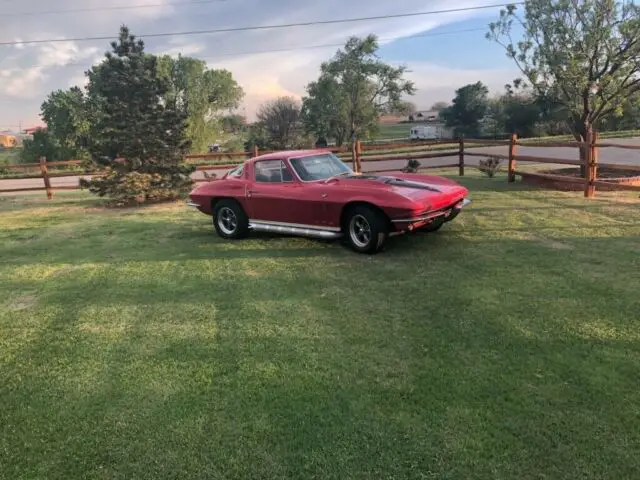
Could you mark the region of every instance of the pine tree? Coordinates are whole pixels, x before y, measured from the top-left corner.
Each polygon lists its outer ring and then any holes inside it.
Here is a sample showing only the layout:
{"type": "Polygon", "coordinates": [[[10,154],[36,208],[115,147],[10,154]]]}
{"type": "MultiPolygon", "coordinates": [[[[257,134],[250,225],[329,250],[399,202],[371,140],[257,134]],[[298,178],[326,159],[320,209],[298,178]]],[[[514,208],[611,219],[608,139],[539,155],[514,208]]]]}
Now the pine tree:
{"type": "Polygon", "coordinates": [[[183,159],[190,146],[186,136],[187,126],[186,110],[175,102],[167,102],[163,100],[169,88],[168,81],[158,74],[157,57],[144,53],[144,42],[135,38],[126,26],[121,26],[119,40],[111,43],[112,52],[106,52],[104,62],[87,72],[89,83],[87,87],[89,111],[91,123],[87,146],[94,162],[106,168],[107,174],[82,183],[93,193],[109,197],[118,205],[175,199],[189,190],[192,184],[190,176],[193,168],[183,164],[183,159]]]}

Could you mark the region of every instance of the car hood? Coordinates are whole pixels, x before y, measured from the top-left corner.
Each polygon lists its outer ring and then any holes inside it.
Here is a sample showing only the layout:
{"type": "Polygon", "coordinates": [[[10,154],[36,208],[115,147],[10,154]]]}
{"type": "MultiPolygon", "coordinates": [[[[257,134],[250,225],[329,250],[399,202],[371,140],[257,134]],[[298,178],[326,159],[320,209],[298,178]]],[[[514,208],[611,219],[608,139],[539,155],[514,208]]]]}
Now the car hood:
{"type": "Polygon", "coordinates": [[[367,191],[383,190],[390,191],[418,203],[429,203],[434,209],[443,207],[464,197],[468,194],[468,190],[457,183],[444,177],[409,173],[395,173],[391,175],[375,175],[371,174],[351,175],[339,178],[338,185],[347,188],[361,189],[367,191]]]}

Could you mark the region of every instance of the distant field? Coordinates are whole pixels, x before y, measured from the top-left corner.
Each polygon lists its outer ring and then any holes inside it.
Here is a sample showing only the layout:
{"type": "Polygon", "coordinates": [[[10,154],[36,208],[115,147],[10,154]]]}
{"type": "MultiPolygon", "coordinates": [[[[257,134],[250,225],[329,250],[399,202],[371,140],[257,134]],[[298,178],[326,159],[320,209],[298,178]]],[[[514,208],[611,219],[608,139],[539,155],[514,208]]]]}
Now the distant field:
{"type": "Polygon", "coordinates": [[[400,124],[379,124],[379,132],[376,139],[397,139],[408,138],[410,130],[413,126],[420,125],[417,123],[404,123],[400,124]]]}

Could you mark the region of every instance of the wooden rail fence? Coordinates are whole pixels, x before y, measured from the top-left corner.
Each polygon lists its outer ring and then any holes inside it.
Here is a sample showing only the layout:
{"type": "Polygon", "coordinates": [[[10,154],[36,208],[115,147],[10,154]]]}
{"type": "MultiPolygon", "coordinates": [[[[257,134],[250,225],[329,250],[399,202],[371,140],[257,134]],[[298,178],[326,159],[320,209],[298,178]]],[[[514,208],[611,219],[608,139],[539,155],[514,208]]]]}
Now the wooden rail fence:
{"type": "MultiPolygon", "coordinates": [[[[509,182],[514,182],[517,176],[574,184],[584,184],[584,197],[593,198],[598,186],[612,190],[640,191],[640,186],[623,184],[598,180],[598,167],[628,171],[637,171],[640,177],[640,165],[627,165],[599,162],[599,152],[601,148],[619,148],[633,150],[640,150],[640,146],[622,145],[611,143],[599,143],[599,134],[595,132],[589,134],[585,142],[568,141],[564,142],[540,142],[519,140],[515,134],[508,140],[486,140],[468,139],[425,141],[379,145],[363,145],[358,141],[350,148],[319,148],[318,151],[330,151],[336,154],[344,161],[351,161],[355,171],[360,172],[362,163],[436,159],[457,158],[456,162],[420,166],[419,169],[448,168],[458,168],[458,175],[465,176],[465,166],[479,168],[474,165],[465,165],[465,157],[494,157],[507,162],[507,176],[509,182]],[[523,155],[518,154],[518,146],[542,148],[549,147],[567,147],[585,150],[581,160],[523,155]],[[584,174],[581,178],[547,173],[526,172],[516,169],[519,162],[528,163],[581,166],[584,174]],[[470,149],[492,146],[507,146],[507,155],[470,151],[470,149]],[[433,151],[434,147],[447,149],[443,151],[433,151]]],[[[48,162],[43,156],[38,163],[31,163],[2,166],[1,168],[13,170],[22,170],[26,173],[20,179],[42,178],[44,186],[0,189],[0,193],[12,193],[41,190],[45,190],[48,199],[52,199],[54,190],[71,190],[81,188],[78,186],[52,186],[51,179],[74,176],[95,176],[104,175],[102,171],[87,172],[59,171],[49,171],[53,167],[79,167],[84,163],[80,160],[48,162]]],[[[251,152],[214,152],[185,155],[185,163],[195,165],[195,171],[228,170],[235,167],[247,159],[268,153],[274,153],[269,151],[261,152],[255,146],[251,152]]],[[[367,170],[372,173],[398,172],[402,167],[367,170]]],[[[205,172],[205,178],[193,180],[197,182],[205,182],[211,180],[205,172]]]]}

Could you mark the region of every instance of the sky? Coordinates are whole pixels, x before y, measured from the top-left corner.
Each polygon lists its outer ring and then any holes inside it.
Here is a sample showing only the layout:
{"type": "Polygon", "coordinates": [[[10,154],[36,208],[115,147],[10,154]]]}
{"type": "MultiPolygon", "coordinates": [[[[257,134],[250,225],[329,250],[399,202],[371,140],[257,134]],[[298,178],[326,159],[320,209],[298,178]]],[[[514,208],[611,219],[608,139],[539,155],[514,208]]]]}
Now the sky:
{"type": "Polygon", "coordinates": [[[410,100],[422,111],[437,101],[451,101],[456,89],[466,84],[481,81],[496,93],[517,76],[517,72],[501,47],[484,38],[489,23],[498,17],[499,8],[346,23],[213,34],[173,35],[145,39],[145,34],[181,32],[253,26],[265,26],[348,18],[369,17],[481,6],[499,3],[494,0],[357,0],[350,2],[331,0],[312,2],[301,0],[128,0],[0,0],[0,43],[56,39],[65,41],[52,43],[0,45],[0,130],[40,125],[39,111],[41,103],[51,91],[85,84],[85,71],[100,60],[109,48],[109,40],[87,41],[69,40],[90,36],[117,36],[120,25],[126,24],[133,34],[145,40],[147,50],[155,54],[187,55],[203,59],[213,68],[228,69],[246,92],[240,112],[252,119],[261,103],[282,95],[302,98],[307,84],[317,78],[321,62],[330,59],[349,36],[376,33],[380,39],[380,56],[387,63],[408,66],[407,77],[415,82],[418,91],[410,100]]]}

